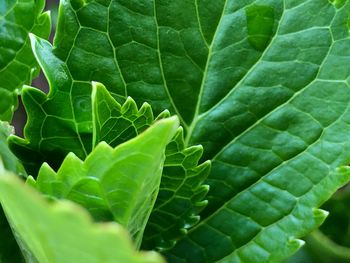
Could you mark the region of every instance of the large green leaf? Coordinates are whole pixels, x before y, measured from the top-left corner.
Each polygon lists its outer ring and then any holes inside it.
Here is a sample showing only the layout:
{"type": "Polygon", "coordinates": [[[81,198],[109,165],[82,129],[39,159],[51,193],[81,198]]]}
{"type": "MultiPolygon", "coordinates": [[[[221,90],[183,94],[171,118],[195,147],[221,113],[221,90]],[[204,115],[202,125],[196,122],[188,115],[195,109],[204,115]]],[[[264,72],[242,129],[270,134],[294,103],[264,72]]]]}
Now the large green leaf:
{"type": "Polygon", "coordinates": [[[165,155],[165,148],[174,135],[178,127],[178,119],[174,117],[159,121],[137,137],[119,146],[114,149],[104,142],[100,143],[83,162],[72,153],[67,156],[57,173],[45,164],[41,168],[36,182],[32,179],[32,184],[43,193],[52,198],[69,199],[87,208],[97,221],[116,221],[125,227],[133,237],[137,245],[140,245],[145,227],[155,202],[159,189],[165,155]]]}
{"type": "MultiPolygon", "coordinates": [[[[208,191],[208,187],[202,183],[207,177],[210,167],[210,161],[197,165],[203,151],[201,146],[194,146],[186,148],[184,144],[183,129],[180,127],[171,142],[167,145],[165,154],[166,156],[160,188],[156,203],[148,222],[142,244],[143,247],[149,249],[157,248],[162,250],[171,248],[175,244],[176,240],[183,236],[189,228],[199,221],[198,213],[206,206],[207,202],[203,200],[208,191]]],[[[136,103],[129,97],[122,106],[111,96],[104,86],[98,83],[93,83],[93,90],[92,102],[93,112],[93,126],[95,130],[94,134],[96,142],[104,141],[113,146],[118,144],[127,139],[134,136],[154,122],[153,113],[149,104],[145,103],[138,109],[136,103]]],[[[161,119],[170,113],[166,111],[156,118],[161,119]]]]}
{"type": "MultiPolygon", "coordinates": [[[[121,100],[129,93],[139,101],[149,100],[159,113],[165,107],[180,114],[186,130],[187,144],[202,142],[205,146],[205,156],[214,159],[213,171],[207,182],[211,184],[210,205],[203,215],[207,218],[168,254],[174,260],[209,262],[222,259],[229,261],[275,261],[287,256],[300,245],[292,239],[306,233],[322,221],[324,214],[311,208],[319,205],[343,182],[341,173],[331,173],[338,165],[349,161],[349,121],[348,58],[349,33],[348,28],[349,1],[299,0],[271,1],[182,1],[84,1],[62,2],[55,54],[66,62],[74,84],[64,86],[68,100],[55,98],[58,106],[80,96],[72,93],[83,90],[71,86],[80,84],[87,90],[87,80],[99,80],[105,83],[110,91],[121,100]],[[311,218],[306,223],[303,218],[311,218]]],[[[89,135],[91,127],[74,116],[74,106],[73,115],[66,118],[83,126],[68,127],[76,138],[86,130],[89,135]]],[[[44,96],[38,95],[36,104],[41,106],[44,96]]],[[[84,155],[85,143],[78,144],[84,155]]],[[[60,79],[59,73],[52,76],[60,79]]],[[[39,137],[39,148],[43,145],[39,137]]],[[[47,110],[54,108],[54,102],[47,110]]]]}
{"type": "Polygon", "coordinates": [[[58,201],[53,203],[48,203],[40,196],[21,182],[13,175],[2,172],[0,178],[0,201],[11,224],[18,235],[19,240],[22,246],[26,248],[34,258],[27,258],[27,262],[38,262],[63,263],[67,262],[84,263],[98,263],[102,262],[109,263],[121,262],[140,263],[163,262],[162,258],[154,252],[142,253],[135,251],[126,232],[121,226],[116,223],[107,223],[101,224],[93,223],[91,217],[80,207],[67,201],[58,201]]]}
{"type": "Polygon", "coordinates": [[[301,245],[293,239],[304,235],[322,222],[324,215],[313,208],[319,205],[344,182],[339,174],[330,175],[336,167],[350,160],[349,91],[347,80],[350,74],[349,37],[348,20],[350,8],[349,1],[310,0],[306,1],[292,0],[277,1],[273,0],[222,1],[192,0],[186,1],[146,0],[142,1],[104,0],[84,2],[75,0],[61,2],[54,54],[66,63],[74,80],[81,81],[94,80],[104,83],[110,92],[118,99],[132,96],[139,103],[148,100],[157,114],[166,108],[179,115],[185,130],[187,145],[202,144],[204,148],[204,159],[213,159],[213,168],[207,181],[211,188],[208,208],[201,214],[206,218],[185,237],[168,255],[171,261],[211,262],[223,259],[227,261],[262,262],[278,261],[294,252],[301,245]]]}
{"type": "MultiPolygon", "coordinates": [[[[69,152],[74,152],[82,161],[99,141],[105,141],[114,147],[137,135],[154,122],[151,106],[146,103],[138,110],[136,103],[129,97],[122,106],[111,97],[102,85],[95,82],[92,91],[90,81],[77,81],[73,79],[70,71],[65,62],[54,56],[52,46],[48,42],[31,35],[33,51],[50,83],[50,91],[48,95],[34,88],[27,87],[23,90],[22,99],[28,115],[28,121],[24,130],[25,138],[11,137],[9,141],[11,148],[23,162],[30,174],[36,177],[39,168],[43,162],[49,163],[52,168],[57,170],[65,157],[69,152]],[[91,101],[93,105],[93,111],[91,107],[91,101]]],[[[173,144],[168,146],[169,152],[164,171],[165,176],[162,182],[160,194],[161,198],[157,201],[156,208],[162,207],[152,214],[149,226],[146,230],[149,234],[147,248],[168,248],[173,245],[175,240],[184,235],[184,231],[198,221],[198,211],[204,207],[205,202],[201,202],[207,190],[206,186],[201,187],[211,165],[207,162],[198,167],[198,161],[202,154],[202,148],[198,146],[185,147],[182,133],[179,129],[173,144]],[[164,213],[168,219],[164,222],[164,213]]],[[[156,118],[160,119],[169,114],[165,111],[156,118]]]]}
{"type": "Polygon", "coordinates": [[[42,13],[45,4],[45,0],[2,0],[0,6],[0,120],[10,120],[12,116],[13,112],[17,105],[17,96],[22,88],[22,85],[30,83],[32,79],[39,71],[37,64],[31,50],[30,42],[27,33],[32,32],[44,38],[48,38],[51,29],[50,22],[50,16],[48,12],[42,13]]]}

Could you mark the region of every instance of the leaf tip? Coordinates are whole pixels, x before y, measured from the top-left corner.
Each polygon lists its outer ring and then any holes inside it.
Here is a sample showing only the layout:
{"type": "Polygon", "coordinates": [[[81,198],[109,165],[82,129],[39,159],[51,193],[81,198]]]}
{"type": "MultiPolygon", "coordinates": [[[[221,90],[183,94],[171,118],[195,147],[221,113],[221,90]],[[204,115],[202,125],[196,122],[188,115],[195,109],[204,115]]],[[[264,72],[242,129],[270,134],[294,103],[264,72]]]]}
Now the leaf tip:
{"type": "Polygon", "coordinates": [[[301,248],[301,247],[305,245],[305,241],[301,240],[302,239],[291,238],[288,242],[287,247],[288,245],[288,248],[292,250],[294,252],[295,252],[301,248]]]}
{"type": "Polygon", "coordinates": [[[329,212],[322,209],[317,208],[313,208],[313,211],[312,209],[314,219],[319,225],[323,223],[323,222],[327,217],[329,214],[329,212]]]}
{"type": "Polygon", "coordinates": [[[158,115],[155,120],[156,121],[170,117],[170,113],[169,110],[165,109],[167,110],[165,110],[158,115]]]}
{"type": "Polygon", "coordinates": [[[36,185],[36,181],[33,176],[29,175],[26,180],[26,184],[34,188],[36,188],[37,184],[36,185]]]}

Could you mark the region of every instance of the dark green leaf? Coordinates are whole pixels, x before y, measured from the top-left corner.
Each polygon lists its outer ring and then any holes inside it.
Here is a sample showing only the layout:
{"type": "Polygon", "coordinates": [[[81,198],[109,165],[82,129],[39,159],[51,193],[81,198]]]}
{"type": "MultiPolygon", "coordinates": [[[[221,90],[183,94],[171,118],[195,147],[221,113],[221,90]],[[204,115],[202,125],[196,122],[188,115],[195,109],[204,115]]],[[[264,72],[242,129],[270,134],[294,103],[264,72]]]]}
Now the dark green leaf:
{"type": "Polygon", "coordinates": [[[186,145],[203,144],[205,159],[213,159],[213,169],[207,181],[211,188],[208,208],[201,214],[207,218],[194,228],[169,254],[172,260],[190,262],[211,262],[219,260],[253,262],[271,262],[281,260],[295,251],[301,245],[293,239],[304,235],[322,222],[324,215],[312,209],[326,200],[318,192],[323,187],[327,197],[345,182],[335,173],[332,184],[330,173],[338,166],[350,160],[349,100],[350,96],[347,80],[350,75],[349,36],[348,22],[350,2],[317,0],[301,1],[290,0],[280,1],[269,0],[255,1],[194,1],[130,1],[114,0],[81,2],[77,0],[62,1],[58,31],[55,40],[55,55],[66,62],[74,79],[82,81],[91,80],[102,82],[116,99],[132,96],[139,103],[147,100],[158,113],[167,108],[173,113],[179,114],[185,129],[186,145]]]}
{"type": "Polygon", "coordinates": [[[48,162],[55,170],[59,167],[67,153],[74,152],[79,158],[84,159],[92,149],[92,125],[91,102],[91,85],[87,82],[77,82],[73,80],[65,63],[52,55],[52,48],[49,42],[31,35],[33,50],[38,61],[48,79],[50,86],[50,91],[48,95],[35,88],[27,87],[23,89],[22,96],[22,100],[27,111],[28,120],[24,130],[25,139],[13,136],[9,140],[9,144],[11,149],[22,161],[29,174],[36,176],[38,169],[44,161],[48,162]]]}
{"type": "Polygon", "coordinates": [[[2,0],[0,6],[0,120],[11,120],[13,111],[17,106],[17,95],[19,94],[23,84],[29,84],[34,76],[38,75],[39,69],[32,53],[28,33],[30,32],[34,33],[43,38],[48,38],[51,29],[49,13],[42,13],[45,4],[45,0],[2,0]]]}

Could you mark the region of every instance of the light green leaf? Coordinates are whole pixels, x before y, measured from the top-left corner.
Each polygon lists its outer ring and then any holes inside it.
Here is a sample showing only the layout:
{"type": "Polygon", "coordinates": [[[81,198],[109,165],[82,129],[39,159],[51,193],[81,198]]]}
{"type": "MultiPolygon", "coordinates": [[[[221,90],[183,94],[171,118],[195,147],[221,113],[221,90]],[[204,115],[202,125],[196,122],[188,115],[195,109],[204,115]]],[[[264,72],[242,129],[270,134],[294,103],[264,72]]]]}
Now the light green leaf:
{"type": "Polygon", "coordinates": [[[138,263],[150,263],[163,262],[162,258],[154,252],[150,252],[144,253],[136,252],[126,232],[121,226],[116,223],[93,223],[91,217],[80,207],[68,201],[58,201],[53,203],[49,203],[31,189],[26,186],[22,183],[13,175],[7,173],[1,172],[0,181],[0,201],[11,224],[19,236],[21,244],[29,249],[35,259],[27,262],[38,262],[63,263],[67,262],[84,263],[98,263],[102,262],[107,263],[123,262],[138,263]]]}
{"type": "MultiPolygon", "coordinates": [[[[134,100],[129,96],[123,105],[121,105],[113,98],[102,84],[95,82],[92,85],[92,111],[93,119],[92,119],[94,131],[93,132],[93,145],[95,145],[102,141],[106,142],[113,147],[114,147],[136,136],[151,125],[154,121],[153,112],[151,106],[145,102],[139,110],[134,100]]],[[[169,112],[164,112],[162,116],[169,116],[169,112]]]]}
{"type": "Polygon", "coordinates": [[[28,33],[30,32],[34,33],[43,38],[48,38],[51,29],[50,20],[50,15],[48,12],[42,13],[45,4],[45,0],[2,0],[0,6],[0,120],[11,120],[14,109],[17,107],[17,95],[19,94],[23,84],[29,84],[33,78],[38,74],[39,69],[32,53],[28,33]]]}
{"type": "MultiPolygon", "coordinates": [[[[9,225],[5,216],[2,208],[0,206],[0,262],[2,263],[23,262],[23,258],[9,225]]],[[[20,163],[14,155],[9,149],[7,143],[7,139],[9,135],[13,133],[13,128],[8,123],[0,121],[0,169],[5,170],[11,171],[20,175],[21,176],[26,176],[25,171],[20,163]]]]}
{"type": "MultiPolygon", "coordinates": [[[[184,144],[183,129],[180,127],[172,140],[166,147],[166,156],[160,188],[156,203],[148,222],[142,244],[142,247],[146,249],[152,249],[156,248],[160,250],[168,249],[172,247],[180,237],[184,236],[188,229],[194,225],[199,221],[198,213],[206,206],[207,202],[203,200],[208,191],[208,186],[202,184],[209,172],[210,164],[208,161],[198,165],[199,160],[202,155],[203,150],[201,146],[194,146],[186,148],[184,144]]],[[[122,106],[111,96],[104,86],[98,83],[93,83],[93,92],[92,99],[93,115],[95,142],[104,141],[113,146],[117,145],[127,139],[134,136],[154,122],[153,113],[149,104],[145,103],[138,109],[136,103],[129,97],[122,106]]],[[[169,114],[166,110],[156,118],[161,119],[169,114]]]]}
{"type": "Polygon", "coordinates": [[[83,81],[92,80],[102,82],[116,99],[132,96],[138,103],[149,102],[157,114],[166,108],[179,115],[185,130],[186,145],[202,144],[204,148],[203,159],[213,159],[212,170],[207,182],[210,186],[209,204],[202,214],[204,218],[169,254],[169,260],[183,262],[211,262],[218,261],[271,262],[278,261],[292,254],[301,244],[293,239],[301,237],[319,225],[324,220],[324,214],[315,209],[344,182],[339,174],[330,175],[339,165],[346,164],[350,158],[349,100],[350,94],[348,79],[350,75],[349,35],[348,20],[350,9],[350,1],[300,0],[214,1],[201,0],[183,1],[130,1],[112,0],[83,2],[76,0],[66,0],[61,3],[57,36],[55,40],[55,55],[66,62],[74,80],[83,81]],[[328,194],[318,195],[321,188],[328,194]]]}
{"type": "Polygon", "coordinates": [[[137,137],[119,146],[114,149],[104,142],[100,143],[83,162],[72,153],[67,156],[57,173],[45,164],[41,168],[36,182],[31,180],[37,189],[51,198],[69,199],[85,207],[97,221],[116,221],[125,227],[133,237],[138,247],[140,245],[146,224],[155,202],[159,189],[165,155],[165,148],[175,133],[178,127],[178,121],[177,117],[173,117],[159,121],[137,137]]]}

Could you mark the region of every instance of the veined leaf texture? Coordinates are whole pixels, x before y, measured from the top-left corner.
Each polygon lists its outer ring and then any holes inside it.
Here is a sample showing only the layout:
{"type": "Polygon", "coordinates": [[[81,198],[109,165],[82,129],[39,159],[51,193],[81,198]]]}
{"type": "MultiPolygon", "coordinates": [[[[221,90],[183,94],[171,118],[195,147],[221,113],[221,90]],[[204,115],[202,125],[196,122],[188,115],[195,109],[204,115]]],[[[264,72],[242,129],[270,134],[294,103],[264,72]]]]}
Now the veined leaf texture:
{"type": "Polygon", "coordinates": [[[53,144],[65,144],[78,149],[83,156],[92,149],[91,100],[91,81],[100,81],[117,101],[123,103],[129,95],[140,105],[147,101],[157,115],[166,109],[179,116],[183,127],[186,147],[201,144],[204,150],[202,160],[212,159],[212,169],[206,182],[210,187],[207,208],[201,212],[202,220],[183,237],[165,254],[170,262],[278,262],[295,252],[302,245],[298,239],[322,223],[327,214],[317,208],[340,186],[349,181],[347,168],[335,169],[350,160],[349,91],[350,59],[349,51],[350,39],[348,21],[350,9],[349,1],[304,0],[216,1],[201,0],[181,1],[153,0],[93,0],[89,1],[63,0],[60,7],[59,21],[53,49],[45,42],[32,36],[35,53],[50,82],[52,88],[48,96],[32,89],[25,89],[23,99],[28,112],[32,111],[32,128],[44,115],[47,124],[64,135],[60,143],[52,142],[51,131],[43,129],[42,138],[35,138],[28,125],[27,136],[34,143],[34,148],[26,141],[15,139],[11,140],[11,148],[23,156],[38,149],[50,150],[53,144]],[[65,102],[67,109],[51,115],[51,110],[60,108],[65,102]],[[67,142],[78,135],[79,141],[74,145],[67,142]]]}

